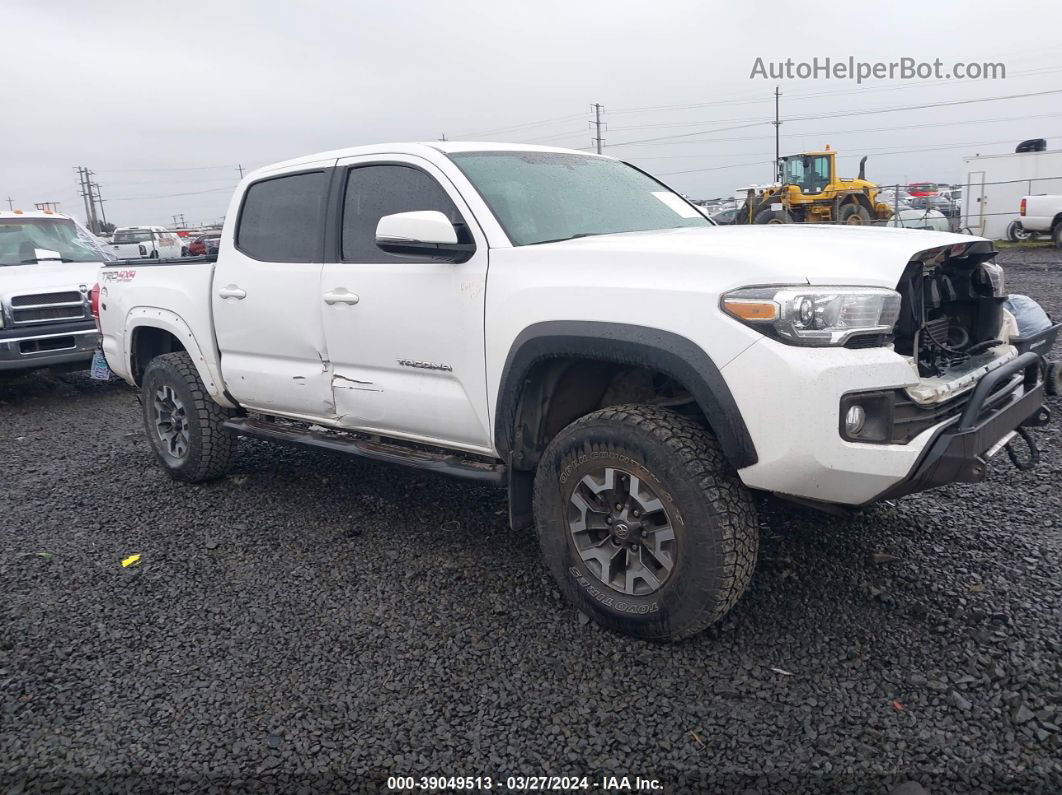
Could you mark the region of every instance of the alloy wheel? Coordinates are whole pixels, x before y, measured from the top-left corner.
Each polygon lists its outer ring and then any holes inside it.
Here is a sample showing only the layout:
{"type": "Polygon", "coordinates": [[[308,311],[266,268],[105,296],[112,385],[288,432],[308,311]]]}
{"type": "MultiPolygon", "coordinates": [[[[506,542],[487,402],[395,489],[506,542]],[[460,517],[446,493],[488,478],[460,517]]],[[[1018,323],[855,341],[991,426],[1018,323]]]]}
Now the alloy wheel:
{"type": "Polygon", "coordinates": [[[184,404],[170,385],[161,385],[156,392],[153,401],[156,431],[167,453],[175,459],[183,459],[188,452],[190,441],[190,434],[187,415],[184,404]]]}
{"type": "Polygon", "coordinates": [[[586,475],[573,486],[568,502],[568,528],[577,553],[591,573],[611,589],[627,595],[644,596],[656,592],[664,585],[674,568],[677,551],[675,532],[662,502],[653,489],[640,478],[622,469],[605,466],[586,475]]]}

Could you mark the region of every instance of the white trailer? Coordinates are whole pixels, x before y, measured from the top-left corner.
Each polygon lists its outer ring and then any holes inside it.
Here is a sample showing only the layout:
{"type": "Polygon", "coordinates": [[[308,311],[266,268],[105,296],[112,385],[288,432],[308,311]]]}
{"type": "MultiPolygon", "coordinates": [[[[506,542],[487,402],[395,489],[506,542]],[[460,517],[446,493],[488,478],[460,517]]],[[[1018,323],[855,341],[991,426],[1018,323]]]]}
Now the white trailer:
{"type": "Polygon", "coordinates": [[[1062,148],[1046,151],[967,156],[963,158],[965,178],[961,226],[968,229],[975,235],[996,239],[1004,239],[1009,224],[1018,217],[1021,197],[1028,195],[1050,193],[1062,193],[1062,148]]]}

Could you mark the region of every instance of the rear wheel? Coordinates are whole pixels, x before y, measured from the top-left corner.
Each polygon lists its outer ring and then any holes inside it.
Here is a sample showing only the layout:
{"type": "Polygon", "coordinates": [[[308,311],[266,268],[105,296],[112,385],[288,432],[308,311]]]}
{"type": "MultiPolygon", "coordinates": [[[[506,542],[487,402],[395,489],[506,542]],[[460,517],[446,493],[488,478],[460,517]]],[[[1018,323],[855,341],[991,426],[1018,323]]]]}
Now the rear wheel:
{"type": "Polygon", "coordinates": [[[1020,242],[1031,238],[1033,235],[1024,229],[1019,221],[1015,220],[1008,225],[1007,232],[1007,238],[1012,242],[1020,242]]]}
{"type": "Polygon", "coordinates": [[[853,203],[849,203],[841,207],[838,214],[838,222],[850,225],[865,225],[870,223],[871,219],[869,211],[862,205],[853,203]]]}
{"type": "Polygon", "coordinates": [[[676,640],[694,635],[726,615],[747,587],[755,566],[758,541],[757,521],[748,491],[727,464],[714,438],[698,424],[676,413],[651,406],[629,405],[600,410],[575,421],[556,436],[545,452],[535,477],[536,528],[545,561],[565,595],[581,610],[608,628],[645,639],[676,640]]]}
{"type": "Polygon", "coordinates": [[[217,404],[209,395],[188,354],[182,351],[161,355],[152,360],[146,370],[142,384],[142,399],[146,433],[161,464],[174,479],[191,482],[202,482],[222,477],[228,470],[236,448],[235,437],[223,429],[223,423],[234,413],[217,404]]]}
{"type": "Polygon", "coordinates": [[[1052,238],[1056,248],[1062,249],[1062,222],[1055,225],[1052,231],[1052,238]]]}

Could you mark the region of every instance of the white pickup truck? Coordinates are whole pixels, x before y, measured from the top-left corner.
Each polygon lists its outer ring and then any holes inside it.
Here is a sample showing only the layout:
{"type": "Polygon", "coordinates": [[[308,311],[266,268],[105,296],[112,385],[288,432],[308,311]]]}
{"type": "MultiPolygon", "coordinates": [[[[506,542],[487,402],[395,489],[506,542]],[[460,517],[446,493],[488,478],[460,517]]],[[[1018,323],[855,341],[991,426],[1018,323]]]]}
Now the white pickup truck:
{"type": "Polygon", "coordinates": [[[116,229],[113,236],[112,246],[115,256],[121,259],[162,258],[173,258],[181,256],[183,246],[180,238],[176,233],[161,226],[139,226],[135,227],[124,227],[116,229]]]}
{"type": "Polygon", "coordinates": [[[1026,233],[1032,233],[1050,235],[1056,247],[1062,250],[1062,195],[1041,194],[1025,196],[1020,201],[1019,223],[1026,233]]]}
{"type": "Polygon", "coordinates": [[[86,368],[99,342],[98,331],[91,315],[89,294],[101,263],[115,259],[89,232],[71,217],[54,211],[0,211],[0,374],[20,373],[45,367],[86,368]]]}
{"type": "Polygon", "coordinates": [[[567,597],[602,624],[644,638],[675,639],[695,634],[723,616],[747,588],[758,553],[753,489],[818,507],[858,506],[955,481],[980,481],[992,456],[1027,426],[1045,424],[1043,361],[1005,307],[1003,276],[990,241],[945,233],[883,228],[792,225],[717,227],[680,196],[635,167],[604,156],[542,147],[447,142],[374,146],[319,154],[263,168],[244,178],[232,200],[216,258],[118,264],[100,272],[99,321],[111,370],[142,390],[145,428],[162,466],[177,480],[201,481],[225,475],[239,435],[326,449],[508,486],[512,527],[536,527],[544,558],[567,597]]]}

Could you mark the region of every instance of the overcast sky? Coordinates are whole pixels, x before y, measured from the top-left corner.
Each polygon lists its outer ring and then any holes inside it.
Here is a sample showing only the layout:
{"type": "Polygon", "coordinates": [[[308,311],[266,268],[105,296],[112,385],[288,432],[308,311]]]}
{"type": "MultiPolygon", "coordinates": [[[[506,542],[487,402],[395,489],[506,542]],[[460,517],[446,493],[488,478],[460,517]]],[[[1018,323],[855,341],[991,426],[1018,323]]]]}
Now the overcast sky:
{"type": "Polygon", "coordinates": [[[27,208],[40,201],[62,201],[60,209],[83,215],[74,166],[94,169],[110,220],[120,225],[170,223],[182,211],[190,223],[223,215],[241,163],[246,169],[320,150],[394,140],[472,139],[535,142],[576,148],[590,146],[590,103],[604,105],[606,153],[633,161],[693,197],[719,196],[751,182],[769,182],[774,147],[772,90],[780,83],[782,118],[819,117],[782,124],[782,154],[830,145],[843,154],[842,174],[855,176],[861,154],[869,154],[868,177],[880,182],[963,180],[962,155],[1011,151],[1022,138],[1047,137],[1050,148],[1062,148],[1062,94],[903,111],[841,116],[850,112],[1062,89],[1062,6],[1057,1],[840,3],[803,5],[791,2],[576,2],[358,0],[125,2],[121,0],[22,2],[0,0],[4,110],[0,176],[0,201],[27,208]],[[757,56],[767,60],[827,58],[885,62],[901,59],[1005,63],[1006,80],[850,81],[749,79],[757,56]],[[666,141],[623,144],[665,135],[666,141]]]}

